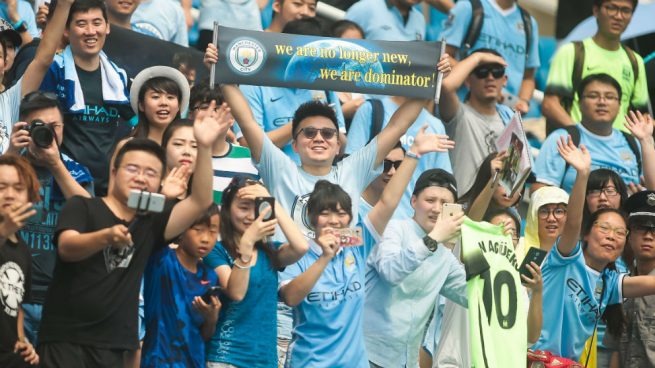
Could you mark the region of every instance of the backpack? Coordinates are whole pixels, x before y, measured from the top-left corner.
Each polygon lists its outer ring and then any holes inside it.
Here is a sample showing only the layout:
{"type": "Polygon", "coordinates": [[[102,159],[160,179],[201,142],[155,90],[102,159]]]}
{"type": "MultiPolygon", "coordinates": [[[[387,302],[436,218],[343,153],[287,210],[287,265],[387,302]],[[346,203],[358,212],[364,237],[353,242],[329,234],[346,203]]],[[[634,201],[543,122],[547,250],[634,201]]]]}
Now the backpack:
{"type": "MultiPolygon", "coordinates": [[[[469,51],[477,41],[480,35],[484,20],[484,12],[481,0],[470,0],[472,8],[472,17],[471,22],[466,32],[464,39],[463,46],[460,50],[460,57],[462,58],[466,57],[469,51]]],[[[517,4],[520,12],[524,27],[526,39],[526,60],[528,57],[529,51],[532,45],[532,37],[533,31],[531,19],[529,12],[517,4]]]]}
{"type": "MultiPolygon", "coordinates": [[[[636,158],[638,167],[641,168],[642,162],[641,155],[636,139],[631,134],[621,131],[627,142],[629,147],[635,156],[636,158]]],[[[563,127],[571,137],[573,144],[577,147],[580,143],[580,132],[578,126],[574,125],[575,126],[567,126],[563,127]]],[[[570,166],[567,162],[564,171],[565,175],[570,166]]],[[[564,177],[563,177],[559,187],[563,186],[564,177]]]]}
{"type": "Polygon", "coordinates": [[[376,136],[381,132],[384,119],[384,107],[382,101],[378,99],[373,98],[368,100],[372,107],[371,122],[369,140],[368,138],[367,145],[376,136]]]}

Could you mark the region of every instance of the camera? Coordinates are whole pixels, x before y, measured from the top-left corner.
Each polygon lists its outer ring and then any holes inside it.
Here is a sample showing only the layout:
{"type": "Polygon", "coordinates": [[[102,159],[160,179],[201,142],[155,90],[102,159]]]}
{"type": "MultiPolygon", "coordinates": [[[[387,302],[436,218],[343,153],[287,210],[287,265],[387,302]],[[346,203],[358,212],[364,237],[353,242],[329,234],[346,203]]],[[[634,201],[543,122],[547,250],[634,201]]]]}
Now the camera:
{"type": "Polygon", "coordinates": [[[28,131],[35,145],[41,148],[45,148],[49,147],[52,143],[54,139],[55,135],[54,131],[51,126],[39,119],[35,119],[22,129],[28,131]]]}

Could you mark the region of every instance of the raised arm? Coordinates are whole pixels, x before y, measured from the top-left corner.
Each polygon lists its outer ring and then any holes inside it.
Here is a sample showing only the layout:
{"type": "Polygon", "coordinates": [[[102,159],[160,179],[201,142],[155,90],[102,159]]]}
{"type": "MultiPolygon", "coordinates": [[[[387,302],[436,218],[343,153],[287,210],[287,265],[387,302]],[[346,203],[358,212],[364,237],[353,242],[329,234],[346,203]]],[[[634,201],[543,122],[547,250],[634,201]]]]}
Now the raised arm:
{"type": "Polygon", "coordinates": [[[507,152],[503,151],[496,156],[490,163],[492,176],[480,194],[475,198],[473,200],[468,210],[467,216],[474,221],[482,221],[484,216],[487,211],[489,204],[498,185],[499,175],[496,175],[503,169],[504,161],[507,157],[507,152]]]}
{"type": "Polygon", "coordinates": [[[642,167],[641,169],[644,177],[645,185],[648,190],[655,190],[655,145],[653,137],[653,121],[649,114],[643,114],[639,112],[630,111],[626,118],[625,126],[639,141],[641,148],[642,167]]]}
{"type": "Polygon", "coordinates": [[[633,298],[647,296],[655,294],[655,276],[632,276],[634,277],[625,276],[623,280],[623,297],[628,298],[633,298]]]}
{"type": "Polygon", "coordinates": [[[176,204],[173,208],[164,233],[165,239],[170,240],[185,231],[209,207],[213,200],[213,174],[211,148],[224,126],[231,124],[230,110],[225,103],[220,108],[216,109],[216,101],[212,101],[207,112],[199,112],[194,122],[194,134],[197,144],[197,156],[191,193],[188,197],[176,204]]]}
{"type": "Polygon", "coordinates": [[[328,228],[323,228],[320,236],[317,240],[317,244],[322,248],[322,254],[308,269],[283,286],[279,290],[279,294],[284,303],[292,307],[299,305],[312,289],[320,277],[327,266],[333,258],[338,250],[339,246],[336,236],[332,234],[332,229],[328,228]]]}
{"type": "Polygon", "coordinates": [[[38,89],[48,69],[52,63],[56,51],[62,37],[68,16],[73,0],[58,0],[52,19],[48,23],[43,33],[43,37],[36,51],[36,55],[25,71],[22,82],[21,91],[21,97],[38,89]]]}
{"type": "Polygon", "coordinates": [[[561,96],[554,94],[546,94],[542,103],[542,111],[544,116],[549,120],[555,122],[558,128],[567,126],[571,126],[576,124],[571,117],[567,111],[562,107],[561,102],[561,96]]]}
{"type": "MultiPolygon", "coordinates": [[[[418,164],[418,159],[406,155],[396,173],[392,177],[383,191],[379,200],[367,215],[378,234],[382,234],[393,214],[405,191],[418,164]]],[[[448,140],[448,136],[437,134],[425,134],[428,125],[424,125],[416,135],[415,139],[409,151],[416,154],[421,155],[427,154],[431,152],[444,152],[454,147],[455,142],[448,140]]]]}
{"type": "Polygon", "coordinates": [[[568,164],[576,170],[577,174],[573,187],[571,191],[567,208],[567,219],[564,225],[563,231],[557,246],[560,253],[564,256],[569,256],[575,248],[580,237],[587,182],[589,177],[591,164],[591,158],[589,153],[585,146],[581,144],[579,148],[574,145],[569,134],[567,141],[563,136],[558,142],[558,150],[560,154],[568,164]]]}

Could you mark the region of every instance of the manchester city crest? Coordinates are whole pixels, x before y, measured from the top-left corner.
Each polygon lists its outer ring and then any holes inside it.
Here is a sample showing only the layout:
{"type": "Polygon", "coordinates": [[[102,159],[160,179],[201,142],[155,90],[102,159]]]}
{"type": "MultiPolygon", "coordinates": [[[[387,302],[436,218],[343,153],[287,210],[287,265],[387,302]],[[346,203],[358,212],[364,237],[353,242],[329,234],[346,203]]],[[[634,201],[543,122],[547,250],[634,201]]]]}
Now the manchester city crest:
{"type": "Polygon", "coordinates": [[[243,74],[252,74],[257,72],[261,67],[266,57],[265,51],[262,45],[257,40],[250,38],[241,38],[232,42],[228,48],[229,66],[238,73],[243,74]]]}

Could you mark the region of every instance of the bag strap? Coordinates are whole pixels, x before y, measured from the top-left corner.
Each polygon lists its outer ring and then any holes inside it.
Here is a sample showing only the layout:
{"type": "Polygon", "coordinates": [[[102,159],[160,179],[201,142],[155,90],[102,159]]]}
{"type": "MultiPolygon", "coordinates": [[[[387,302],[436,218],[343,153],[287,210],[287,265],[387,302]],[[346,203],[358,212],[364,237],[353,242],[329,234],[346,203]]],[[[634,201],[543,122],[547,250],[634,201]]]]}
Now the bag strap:
{"type": "Polygon", "coordinates": [[[572,100],[574,100],[575,94],[582,79],[583,70],[585,58],[585,50],[584,45],[582,41],[573,41],[574,53],[574,61],[572,79],[572,100]]]}
{"type": "Polygon", "coordinates": [[[369,101],[372,107],[371,121],[371,125],[369,138],[367,143],[370,143],[374,137],[378,135],[382,129],[383,122],[384,118],[384,107],[380,99],[370,99],[369,101]]]}
{"type": "Polygon", "coordinates": [[[603,283],[601,291],[600,299],[598,302],[598,308],[599,310],[595,322],[589,346],[589,351],[587,351],[587,355],[584,367],[587,368],[591,354],[591,350],[594,345],[594,337],[597,336],[597,331],[596,331],[599,321],[602,316],[600,312],[606,288],[606,281],[604,275],[605,274],[601,274],[601,279],[603,283]]]}
{"type": "MultiPolygon", "coordinates": [[[[571,126],[567,126],[563,127],[571,137],[572,141],[572,142],[576,147],[579,146],[580,140],[581,138],[579,129],[576,124],[571,126]]],[[[560,188],[562,188],[563,187],[564,179],[568,170],[570,166],[569,162],[565,162],[565,165],[564,174],[562,177],[560,184],[560,188]]]]}
{"type": "Polygon", "coordinates": [[[639,76],[639,67],[637,59],[633,50],[627,46],[623,44],[621,44],[621,45],[623,49],[626,53],[630,61],[633,72],[633,84],[635,87],[639,76]]]}
{"type": "Polygon", "coordinates": [[[640,150],[639,150],[637,142],[634,136],[630,134],[623,131],[621,131],[634,155],[635,155],[638,168],[642,168],[642,162],[640,150]]]}
{"type": "Polygon", "coordinates": [[[526,50],[525,55],[527,61],[529,54],[532,44],[532,35],[533,31],[532,26],[531,16],[529,12],[521,6],[517,5],[521,14],[522,21],[523,21],[525,37],[526,37],[526,50]]]}
{"type": "Polygon", "coordinates": [[[484,20],[484,12],[483,7],[480,0],[470,0],[472,8],[472,14],[471,21],[465,35],[460,52],[460,58],[465,58],[470,50],[479,38],[483,24],[484,20]]]}

